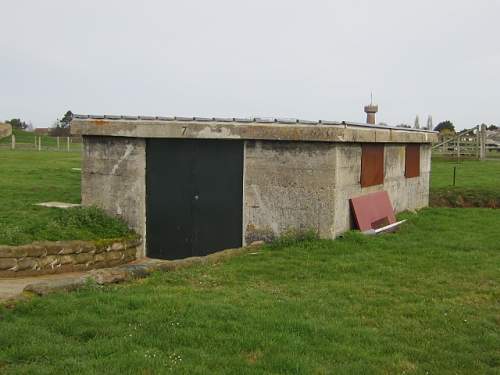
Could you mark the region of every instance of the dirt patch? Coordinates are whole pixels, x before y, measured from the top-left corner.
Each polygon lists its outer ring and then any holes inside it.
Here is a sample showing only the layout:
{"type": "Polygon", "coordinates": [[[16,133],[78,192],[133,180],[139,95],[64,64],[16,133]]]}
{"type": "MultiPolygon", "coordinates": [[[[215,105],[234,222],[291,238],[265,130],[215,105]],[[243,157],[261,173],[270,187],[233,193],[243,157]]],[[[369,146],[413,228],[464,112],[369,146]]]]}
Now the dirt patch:
{"type": "Polygon", "coordinates": [[[500,192],[469,190],[461,190],[451,188],[449,189],[443,189],[431,191],[430,196],[429,203],[431,207],[471,208],[500,208],[500,192]]]}
{"type": "Polygon", "coordinates": [[[262,358],[263,354],[262,351],[258,350],[256,351],[249,352],[244,354],[245,360],[248,364],[253,365],[257,363],[260,358],[262,358]]]}

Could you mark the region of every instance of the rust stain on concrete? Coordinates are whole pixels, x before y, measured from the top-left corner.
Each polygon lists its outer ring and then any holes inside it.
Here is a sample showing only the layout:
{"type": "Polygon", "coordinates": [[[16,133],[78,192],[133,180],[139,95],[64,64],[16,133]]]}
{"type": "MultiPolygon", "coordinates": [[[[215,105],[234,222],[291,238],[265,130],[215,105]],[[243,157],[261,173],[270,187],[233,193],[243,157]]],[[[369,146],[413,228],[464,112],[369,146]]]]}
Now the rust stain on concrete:
{"type": "Polygon", "coordinates": [[[93,125],[99,126],[108,125],[109,122],[105,120],[95,119],[91,119],[93,120],[89,120],[89,123],[93,125]]]}

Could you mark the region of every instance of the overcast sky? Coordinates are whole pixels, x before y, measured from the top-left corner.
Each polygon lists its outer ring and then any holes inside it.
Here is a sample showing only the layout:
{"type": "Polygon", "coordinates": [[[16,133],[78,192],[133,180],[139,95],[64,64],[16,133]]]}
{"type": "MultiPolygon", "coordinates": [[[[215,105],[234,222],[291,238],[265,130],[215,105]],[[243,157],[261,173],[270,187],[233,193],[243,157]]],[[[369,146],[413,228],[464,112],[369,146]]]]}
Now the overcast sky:
{"type": "Polygon", "coordinates": [[[377,120],[391,124],[412,123],[418,113],[422,125],[430,113],[435,123],[449,118],[459,129],[483,122],[500,125],[500,0],[343,0],[250,0],[141,0],[70,0],[0,0],[0,120],[19,117],[39,127],[49,126],[68,109],[82,114],[126,114],[196,116],[266,116],[337,120],[364,121],[363,105],[368,103],[372,89],[379,109],[377,120]]]}

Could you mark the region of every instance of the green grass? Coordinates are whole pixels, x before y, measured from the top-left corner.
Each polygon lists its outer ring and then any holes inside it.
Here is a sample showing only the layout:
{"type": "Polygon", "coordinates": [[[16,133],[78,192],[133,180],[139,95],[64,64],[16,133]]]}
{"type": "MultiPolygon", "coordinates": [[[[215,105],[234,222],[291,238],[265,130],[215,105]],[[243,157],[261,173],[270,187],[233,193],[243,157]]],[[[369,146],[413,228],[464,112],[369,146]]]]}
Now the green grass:
{"type": "MultiPolygon", "coordinates": [[[[74,293],[58,294],[21,303],[11,310],[0,306],[0,374],[159,374],[163,373],[206,374],[312,373],[317,374],[500,374],[500,284],[500,215],[497,210],[430,208],[415,214],[399,215],[409,220],[398,233],[366,238],[352,231],[336,241],[316,240],[307,235],[301,242],[286,238],[259,250],[221,264],[200,266],[168,273],[158,273],[145,280],[117,286],[99,287],[94,284],[74,293]]],[[[112,237],[125,230],[123,224],[110,219],[95,209],[62,211],[37,207],[33,203],[55,200],[78,203],[80,198],[80,174],[70,169],[81,165],[79,153],[12,151],[0,151],[0,243],[22,243],[44,239],[84,239],[112,237]]],[[[458,189],[497,194],[500,162],[464,162],[458,165],[458,189]]],[[[451,162],[433,161],[432,192],[449,191],[451,162]]]]}
{"type": "MultiPolygon", "coordinates": [[[[34,143],[35,135],[33,132],[29,132],[17,129],[13,129],[13,133],[16,137],[16,141],[17,143],[26,144],[32,144],[34,149],[34,143]]],[[[11,137],[8,137],[0,139],[0,144],[4,144],[9,145],[11,144],[11,137]]],[[[42,142],[48,138],[47,136],[43,136],[42,142]]]]}
{"type": "Polygon", "coordinates": [[[491,158],[495,159],[499,159],[500,157],[500,152],[496,150],[488,150],[486,153],[486,158],[491,159],[491,158]]]}
{"type": "Polygon", "coordinates": [[[425,209],[417,215],[403,215],[410,220],[399,233],[367,238],[353,232],[336,241],[318,240],[280,243],[218,265],[200,266],[169,273],[160,273],[140,282],[102,288],[90,285],[86,289],[70,294],[61,294],[20,304],[13,310],[0,310],[0,370],[7,374],[159,374],[163,373],[190,374],[459,374],[498,374],[500,370],[499,344],[500,300],[500,214],[490,209],[425,209]]]}
{"type": "Polygon", "coordinates": [[[439,158],[434,158],[432,162],[431,191],[431,195],[430,199],[433,206],[472,207],[500,207],[500,161],[493,160],[479,161],[473,160],[457,162],[439,158]],[[453,171],[456,167],[456,179],[455,186],[453,186],[453,171]]]}
{"type": "Polygon", "coordinates": [[[63,210],[46,208],[34,206],[36,202],[59,201],[73,203],[80,203],[80,172],[70,169],[80,167],[80,153],[18,151],[0,150],[0,244],[15,245],[30,243],[36,240],[86,240],[121,237],[130,234],[125,224],[118,220],[109,218],[100,211],[94,208],[63,210]]]}
{"type": "MultiPolygon", "coordinates": [[[[14,245],[27,243],[37,240],[80,239],[93,239],[105,236],[117,236],[123,234],[125,226],[93,211],[79,210],[75,215],[80,214],[82,223],[93,222],[93,226],[81,224],[66,224],[66,213],[57,210],[33,206],[34,203],[54,200],[75,203],[80,203],[80,174],[76,171],[72,171],[71,167],[80,167],[80,153],[21,151],[0,150],[0,244],[9,244],[14,245]]],[[[434,159],[432,166],[431,191],[431,204],[435,206],[465,206],[500,207],[500,161],[464,161],[459,164],[441,159],[434,159]],[[456,187],[452,187],[453,166],[457,167],[456,187]]],[[[20,137],[31,137],[34,135],[19,131],[20,137]]]]}

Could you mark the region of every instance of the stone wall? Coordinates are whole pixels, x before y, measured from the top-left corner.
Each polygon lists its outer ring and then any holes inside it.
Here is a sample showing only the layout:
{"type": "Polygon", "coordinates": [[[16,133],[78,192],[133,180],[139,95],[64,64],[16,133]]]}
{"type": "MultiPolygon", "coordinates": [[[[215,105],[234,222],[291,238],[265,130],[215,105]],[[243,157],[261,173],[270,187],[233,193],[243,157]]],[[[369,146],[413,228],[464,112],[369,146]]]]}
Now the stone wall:
{"type": "Polygon", "coordinates": [[[303,231],[311,229],[318,232],[322,237],[332,237],[333,215],[334,210],[333,199],[335,180],[335,144],[323,142],[289,142],[267,141],[245,141],[244,203],[243,235],[245,244],[260,240],[269,240],[289,230],[303,231]]]}
{"type": "MultiPolygon", "coordinates": [[[[83,206],[94,205],[100,207],[109,214],[121,218],[144,239],[146,234],[146,204],[145,200],[146,194],[145,180],[146,172],[146,143],[144,139],[119,137],[105,137],[83,136],[84,150],[82,169],[82,202],[83,206]]],[[[145,256],[145,250],[144,245],[138,248],[137,258],[145,256]]]]}
{"type": "Polygon", "coordinates": [[[137,249],[141,247],[142,242],[136,239],[130,240],[76,241],[36,242],[28,245],[16,246],[0,246],[0,277],[13,277],[48,274],[66,272],[83,271],[100,268],[112,267],[132,261],[136,259],[137,249]]]}

